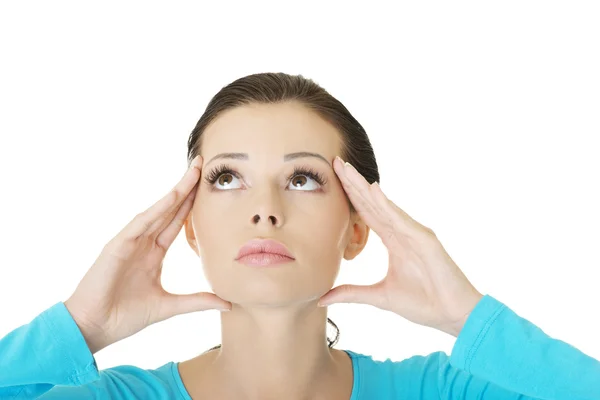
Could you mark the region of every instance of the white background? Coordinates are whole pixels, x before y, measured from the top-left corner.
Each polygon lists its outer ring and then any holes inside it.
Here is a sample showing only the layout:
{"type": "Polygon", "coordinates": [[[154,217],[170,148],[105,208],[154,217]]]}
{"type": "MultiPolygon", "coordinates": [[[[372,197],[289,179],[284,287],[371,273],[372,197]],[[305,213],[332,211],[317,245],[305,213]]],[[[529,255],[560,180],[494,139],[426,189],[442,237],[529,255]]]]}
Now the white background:
{"type": "MultiPolygon", "coordinates": [[[[57,302],[66,300],[107,241],[135,216],[163,196],[180,178],[186,167],[187,138],[211,97],[230,81],[251,73],[280,71],[312,78],[344,103],[370,134],[380,168],[382,188],[399,207],[436,232],[445,248],[480,292],[494,296],[550,334],[600,360],[598,311],[600,266],[600,144],[600,11],[596,2],[422,2],[392,6],[389,2],[354,5],[350,2],[217,5],[213,2],[3,2],[0,6],[0,256],[0,338],[57,302]]],[[[450,353],[455,339],[445,333],[410,323],[399,316],[367,305],[345,304],[330,307],[330,316],[342,330],[338,349],[349,349],[381,359],[397,360],[441,350],[450,353]]],[[[189,358],[220,342],[217,310],[179,316],[155,325],[96,354],[100,369],[130,363],[147,369],[189,358]]],[[[184,294],[208,289],[198,260],[181,233],[166,257],[163,277],[165,289],[184,294]]],[[[338,283],[371,284],[384,277],[388,255],[377,235],[372,235],[365,251],[352,262],[343,262],[338,283]]]]}

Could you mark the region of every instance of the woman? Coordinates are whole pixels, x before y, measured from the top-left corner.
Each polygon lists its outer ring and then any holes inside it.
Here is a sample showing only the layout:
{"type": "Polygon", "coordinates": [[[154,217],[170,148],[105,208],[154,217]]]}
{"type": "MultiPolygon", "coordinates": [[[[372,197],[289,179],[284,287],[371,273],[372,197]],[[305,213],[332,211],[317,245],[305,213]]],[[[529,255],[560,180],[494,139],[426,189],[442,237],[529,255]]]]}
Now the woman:
{"type": "Polygon", "coordinates": [[[432,230],[418,223],[386,197],[378,185],[379,176],[375,157],[366,132],[339,101],[309,79],[279,73],[255,74],[233,81],[214,97],[188,139],[189,170],[171,192],[135,218],[108,243],[69,299],[53,306],[0,341],[0,398],[225,399],[600,399],[600,363],[566,343],[551,338],[496,299],[478,292],[448,255],[432,230]],[[450,357],[441,351],[396,362],[381,362],[349,350],[339,351],[326,336],[327,305],[337,302],[363,303],[387,310],[416,323],[441,330],[457,338],[450,357]],[[209,309],[222,309],[222,344],[188,361],[166,364],[152,371],[123,365],[99,371],[92,354],[151,325],[175,315],[209,309]],[[160,286],[162,259],[183,226],[189,246],[198,254],[214,293],[172,295],[160,286]],[[362,251],[372,228],[390,252],[388,276],[370,287],[345,285],[331,289],[337,276],[342,256],[349,261],[362,251]]]}

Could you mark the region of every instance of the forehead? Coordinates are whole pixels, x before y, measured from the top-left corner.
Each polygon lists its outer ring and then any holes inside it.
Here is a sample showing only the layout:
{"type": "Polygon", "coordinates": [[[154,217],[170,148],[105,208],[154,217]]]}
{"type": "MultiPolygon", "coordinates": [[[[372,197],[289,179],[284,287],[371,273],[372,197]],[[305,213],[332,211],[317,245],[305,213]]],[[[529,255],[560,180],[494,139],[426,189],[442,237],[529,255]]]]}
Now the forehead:
{"type": "Polygon", "coordinates": [[[270,154],[281,159],[281,154],[303,151],[317,152],[331,160],[340,152],[340,136],[336,128],[313,111],[297,101],[276,104],[255,104],[239,106],[221,113],[205,130],[202,141],[202,154],[205,159],[209,159],[212,155],[223,152],[243,152],[251,154],[270,154]]]}

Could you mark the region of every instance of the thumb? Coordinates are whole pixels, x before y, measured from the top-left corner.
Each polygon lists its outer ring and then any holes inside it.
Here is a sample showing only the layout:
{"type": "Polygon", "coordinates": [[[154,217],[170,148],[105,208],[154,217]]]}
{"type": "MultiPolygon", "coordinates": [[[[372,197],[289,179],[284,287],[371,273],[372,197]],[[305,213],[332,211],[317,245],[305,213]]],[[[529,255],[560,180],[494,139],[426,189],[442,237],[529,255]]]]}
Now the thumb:
{"type": "Polygon", "coordinates": [[[377,304],[376,300],[377,292],[374,285],[370,285],[366,286],[362,285],[357,285],[343,284],[332,289],[320,298],[317,306],[327,306],[336,303],[356,303],[373,305],[377,304]]]}
{"type": "Polygon", "coordinates": [[[215,309],[222,311],[230,311],[232,307],[231,303],[222,299],[213,293],[207,292],[197,292],[199,293],[187,294],[169,294],[162,300],[163,318],[167,319],[177,315],[193,312],[215,309]]]}

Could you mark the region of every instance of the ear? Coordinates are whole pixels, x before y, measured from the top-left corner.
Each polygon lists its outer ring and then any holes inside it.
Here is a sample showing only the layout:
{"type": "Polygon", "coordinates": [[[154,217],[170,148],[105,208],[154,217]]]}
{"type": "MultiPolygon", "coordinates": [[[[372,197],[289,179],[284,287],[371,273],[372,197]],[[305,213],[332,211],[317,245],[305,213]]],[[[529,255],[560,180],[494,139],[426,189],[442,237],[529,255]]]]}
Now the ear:
{"type": "Polygon", "coordinates": [[[187,242],[197,255],[199,255],[199,248],[198,250],[195,234],[193,227],[192,221],[192,217],[193,213],[190,211],[184,223],[185,234],[187,242]]]}
{"type": "Polygon", "coordinates": [[[368,237],[370,229],[362,220],[356,213],[353,218],[351,238],[347,245],[343,255],[346,260],[351,260],[357,256],[364,248],[367,242],[368,237]]]}

